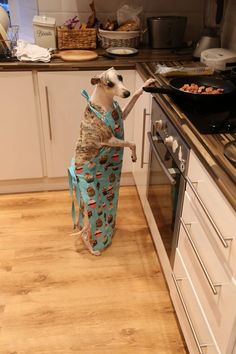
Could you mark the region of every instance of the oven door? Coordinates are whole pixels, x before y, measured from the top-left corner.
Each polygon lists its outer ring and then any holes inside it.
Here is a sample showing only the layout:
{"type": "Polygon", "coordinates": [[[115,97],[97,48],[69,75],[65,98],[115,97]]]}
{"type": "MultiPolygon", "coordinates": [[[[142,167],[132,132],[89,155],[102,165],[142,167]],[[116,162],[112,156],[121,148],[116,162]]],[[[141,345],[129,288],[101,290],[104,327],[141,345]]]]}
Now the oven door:
{"type": "Polygon", "coordinates": [[[185,186],[185,180],[179,169],[167,148],[158,134],[153,136],[151,132],[148,132],[148,136],[150,143],[149,179],[148,180],[147,199],[160,234],[164,246],[171,265],[173,265],[175,250],[177,246],[177,238],[179,231],[179,222],[181,209],[182,209],[185,186]]]}

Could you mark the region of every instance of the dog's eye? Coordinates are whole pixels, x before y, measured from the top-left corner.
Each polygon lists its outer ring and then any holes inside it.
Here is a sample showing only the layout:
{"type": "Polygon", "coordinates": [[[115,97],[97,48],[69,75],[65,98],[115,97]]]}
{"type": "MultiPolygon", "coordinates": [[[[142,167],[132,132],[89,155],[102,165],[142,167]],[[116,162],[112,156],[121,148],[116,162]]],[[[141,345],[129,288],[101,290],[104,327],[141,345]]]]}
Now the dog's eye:
{"type": "Polygon", "coordinates": [[[110,88],[114,87],[114,83],[110,81],[108,81],[107,84],[108,87],[110,88]]]}
{"type": "Polygon", "coordinates": [[[123,82],[123,78],[122,75],[118,75],[117,78],[118,76],[118,80],[123,82]]]}

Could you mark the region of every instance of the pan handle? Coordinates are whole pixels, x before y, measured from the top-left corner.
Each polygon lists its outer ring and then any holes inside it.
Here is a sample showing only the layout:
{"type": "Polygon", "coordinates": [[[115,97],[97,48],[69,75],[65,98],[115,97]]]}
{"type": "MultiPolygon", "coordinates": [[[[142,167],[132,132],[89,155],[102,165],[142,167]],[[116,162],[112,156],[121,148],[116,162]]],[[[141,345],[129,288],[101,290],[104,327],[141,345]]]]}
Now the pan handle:
{"type": "Polygon", "coordinates": [[[154,87],[155,86],[151,87],[153,86],[149,86],[147,87],[143,87],[143,90],[146,92],[152,93],[167,94],[173,94],[174,92],[174,90],[166,86],[154,87]]]}

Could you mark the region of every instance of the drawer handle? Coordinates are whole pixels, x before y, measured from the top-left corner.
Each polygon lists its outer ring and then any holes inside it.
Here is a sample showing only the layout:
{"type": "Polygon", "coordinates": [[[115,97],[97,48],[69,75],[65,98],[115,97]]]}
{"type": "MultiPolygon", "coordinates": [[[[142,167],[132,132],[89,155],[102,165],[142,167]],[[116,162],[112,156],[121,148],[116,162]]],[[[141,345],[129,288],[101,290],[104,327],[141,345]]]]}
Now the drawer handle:
{"type": "Polygon", "coordinates": [[[45,86],[46,101],[47,111],[48,118],[49,134],[50,140],[52,140],[52,132],[51,121],[50,110],[49,101],[48,88],[49,87],[45,86]]]}
{"type": "MultiPolygon", "coordinates": [[[[225,248],[227,248],[229,247],[227,243],[226,244],[226,240],[222,235],[219,229],[212,218],[208,210],[202,201],[199,195],[194,187],[192,182],[191,181],[187,176],[186,178],[188,183],[195,196],[205,213],[215,231],[218,237],[225,248]]],[[[229,241],[233,239],[231,238],[226,239],[229,241]]]]}
{"type": "Polygon", "coordinates": [[[181,216],[180,220],[186,234],[194,252],[197,258],[202,269],[210,287],[214,295],[217,295],[217,292],[216,287],[220,287],[222,285],[220,284],[214,284],[211,279],[209,274],[205,266],[193,241],[188,229],[187,228],[181,216]]]}
{"type": "Polygon", "coordinates": [[[142,137],[141,158],[141,167],[142,169],[145,163],[144,162],[144,151],[145,137],[146,121],[146,117],[151,115],[150,114],[146,112],[146,108],[144,108],[143,113],[143,126],[142,137]]]}
{"type": "Polygon", "coordinates": [[[172,274],[172,277],[178,294],[182,305],[188,322],[194,339],[197,347],[200,354],[204,354],[203,350],[201,349],[208,346],[208,344],[200,344],[194,327],[191,319],[186,305],[182,294],[178,284],[178,281],[182,281],[183,280],[182,278],[178,278],[178,280],[175,276],[173,272],[172,274]]]}

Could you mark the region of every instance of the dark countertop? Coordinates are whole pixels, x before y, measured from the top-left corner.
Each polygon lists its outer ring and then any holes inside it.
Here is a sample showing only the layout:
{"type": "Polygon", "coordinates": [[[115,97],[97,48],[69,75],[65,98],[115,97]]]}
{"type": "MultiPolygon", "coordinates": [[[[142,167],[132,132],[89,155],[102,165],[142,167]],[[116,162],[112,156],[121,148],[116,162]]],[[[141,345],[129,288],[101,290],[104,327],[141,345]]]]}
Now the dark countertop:
{"type": "Polygon", "coordinates": [[[107,56],[104,56],[106,53],[104,49],[98,48],[100,49],[94,50],[98,53],[98,58],[94,60],[87,61],[81,62],[65,62],[61,60],[56,58],[52,59],[50,63],[34,62],[22,62],[18,61],[10,62],[0,62],[0,71],[39,70],[37,71],[68,70],[98,70],[107,68],[113,66],[119,69],[135,69],[136,63],[148,62],[165,61],[172,61],[191,60],[192,56],[190,50],[181,50],[177,51],[169,50],[156,50],[148,48],[140,48],[138,54],[130,56],[120,56],[115,58],[111,58],[107,56]]]}
{"type": "MultiPolygon", "coordinates": [[[[230,141],[236,140],[236,134],[211,134],[204,135],[198,132],[198,131],[190,121],[186,115],[185,115],[168,95],[153,95],[165,112],[167,112],[173,123],[178,129],[189,145],[194,151],[224,195],[236,212],[236,168],[224,155],[224,145],[230,141]]],[[[159,84],[164,84],[167,80],[159,77],[161,76],[156,77],[153,73],[155,72],[155,63],[144,63],[142,64],[137,64],[137,69],[144,79],[154,75],[157,79],[159,84]]]]}
{"type": "MultiPolygon", "coordinates": [[[[193,125],[168,95],[153,95],[165,112],[167,112],[172,121],[201,161],[212,177],[231,205],[236,211],[236,168],[228,161],[223,152],[224,145],[228,142],[236,139],[236,134],[225,134],[201,135],[193,125]]],[[[46,71],[97,70],[105,69],[113,66],[119,69],[137,69],[144,79],[150,77],[154,76],[155,68],[155,63],[158,62],[185,64],[190,62],[192,58],[191,53],[187,50],[174,51],[168,50],[155,50],[147,48],[139,49],[139,54],[132,56],[120,57],[113,59],[104,57],[105,51],[102,49],[97,49],[98,59],[84,62],[64,62],[59,59],[54,59],[49,63],[17,62],[0,62],[0,71],[29,71],[33,70],[42,71],[46,71]]],[[[159,85],[166,81],[158,77],[159,85]]]]}

